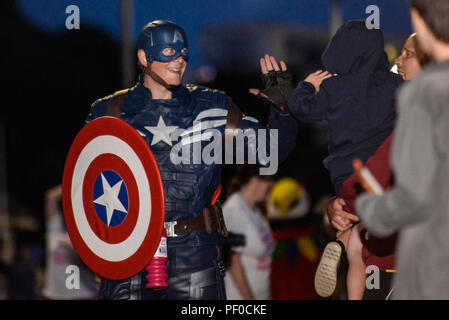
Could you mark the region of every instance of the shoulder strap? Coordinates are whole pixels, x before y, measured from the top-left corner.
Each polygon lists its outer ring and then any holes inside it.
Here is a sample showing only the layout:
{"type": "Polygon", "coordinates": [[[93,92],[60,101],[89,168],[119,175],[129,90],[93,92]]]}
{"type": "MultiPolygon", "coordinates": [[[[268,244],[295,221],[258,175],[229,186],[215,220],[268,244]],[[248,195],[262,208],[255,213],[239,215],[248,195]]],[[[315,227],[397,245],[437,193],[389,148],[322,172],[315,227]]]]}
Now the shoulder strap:
{"type": "Polygon", "coordinates": [[[110,116],[118,118],[120,118],[124,103],[128,93],[129,89],[125,89],[116,92],[113,94],[108,103],[106,112],[105,116],[110,116]]]}
{"type": "Polygon", "coordinates": [[[243,114],[236,104],[229,98],[230,105],[229,106],[227,116],[227,120],[226,124],[225,129],[238,129],[242,126],[241,125],[243,114]]]}

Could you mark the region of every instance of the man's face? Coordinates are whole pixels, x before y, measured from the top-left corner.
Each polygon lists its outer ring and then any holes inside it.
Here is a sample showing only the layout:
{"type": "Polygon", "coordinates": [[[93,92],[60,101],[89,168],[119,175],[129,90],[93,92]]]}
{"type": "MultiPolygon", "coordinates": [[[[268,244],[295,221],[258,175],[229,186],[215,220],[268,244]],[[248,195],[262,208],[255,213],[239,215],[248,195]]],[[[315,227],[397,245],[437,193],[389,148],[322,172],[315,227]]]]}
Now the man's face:
{"type": "MultiPolygon", "coordinates": [[[[151,71],[164,80],[167,84],[172,86],[176,86],[180,85],[187,65],[187,62],[180,55],[179,57],[169,62],[165,62],[153,61],[150,65],[151,71]]],[[[164,55],[169,56],[174,54],[174,49],[170,48],[166,48],[162,51],[164,55]]]]}

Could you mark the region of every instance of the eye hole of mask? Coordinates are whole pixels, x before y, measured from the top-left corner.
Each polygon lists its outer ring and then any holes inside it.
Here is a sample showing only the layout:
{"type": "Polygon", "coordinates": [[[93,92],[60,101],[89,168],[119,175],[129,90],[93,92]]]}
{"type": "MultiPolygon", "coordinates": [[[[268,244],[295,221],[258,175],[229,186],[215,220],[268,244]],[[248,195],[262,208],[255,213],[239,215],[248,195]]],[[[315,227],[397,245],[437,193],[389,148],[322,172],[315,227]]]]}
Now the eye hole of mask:
{"type": "Polygon", "coordinates": [[[183,55],[187,55],[188,51],[187,48],[185,48],[181,50],[181,52],[183,55]]]}
{"type": "Polygon", "coordinates": [[[162,54],[169,57],[175,55],[176,51],[175,49],[171,48],[165,48],[164,50],[163,48],[162,54]]]}

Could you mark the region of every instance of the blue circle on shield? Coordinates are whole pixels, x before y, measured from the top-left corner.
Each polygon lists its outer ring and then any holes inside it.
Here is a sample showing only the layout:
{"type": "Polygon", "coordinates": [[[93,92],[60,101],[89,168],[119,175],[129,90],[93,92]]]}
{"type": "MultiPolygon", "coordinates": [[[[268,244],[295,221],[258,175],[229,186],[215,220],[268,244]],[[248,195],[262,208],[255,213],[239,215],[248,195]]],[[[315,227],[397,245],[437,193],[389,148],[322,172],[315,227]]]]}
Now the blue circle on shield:
{"type": "Polygon", "coordinates": [[[95,179],[93,194],[93,200],[96,213],[102,222],[106,225],[111,227],[120,225],[125,220],[128,210],[128,192],[124,181],[115,171],[109,170],[105,170],[95,179]]]}

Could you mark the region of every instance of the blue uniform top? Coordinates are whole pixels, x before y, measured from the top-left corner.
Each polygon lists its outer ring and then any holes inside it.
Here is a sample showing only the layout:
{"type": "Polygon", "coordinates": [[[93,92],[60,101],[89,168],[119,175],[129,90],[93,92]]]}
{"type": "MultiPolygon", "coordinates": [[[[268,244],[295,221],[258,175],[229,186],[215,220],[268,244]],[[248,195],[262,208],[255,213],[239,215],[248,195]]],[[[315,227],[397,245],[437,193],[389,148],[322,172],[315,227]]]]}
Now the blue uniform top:
{"type": "MultiPolygon", "coordinates": [[[[223,92],[193,85],[181,85],[177,90],[173,91],[172,99],[157,100],[152,98],[151,91],[143,85],[143,76],[141,75],[138,83],[130,89],[123,106],[121,119],[133,126],[142,136],[152,151],[159,166],[164,187],[166,212],[164,221],[175,221],[194,217],[206,206],[210,204],[214,193],[221,183],[221,163],[205,163],[204,158],[198,157],[201,153],[195,152],[195,141],[200,141],[201,151],[214,156],[221,146],[213,151],[213,140],[220,141],[225,128],[228,110],[230,103],[228,96],[223,92]],[[173,162],[173,149],[178,151],[178,156],[173,162]],[[190,154],[183,151],[190,150],[190,154]]],[[[279,162],[283,161],[295,146],[298,124],[291,116],[281,114],[272,107],[269,123],[269,128],[278,129],[279,141],[278,146],[279,162]]],[[[201,232],[191,232],[167,239],[170,246],[194,246],[204,244],[219,243],[223,240],[218,233],[209,234],[201,232]]],[[[92,106],[86,122],[105,115],[110,95],[96,101],[92,106]]],[[[241,129],[255,129],[256,135],[263,127],[255,118],[244,116],[241,123],[241,129]]],[[[261,147],[256,140],[244,139],[245,150],[251,153],[252,147],[257,148],[261,147]]],[[[275,141],[270,141],[267,134],[267,153],[272,152],[275,141]],[[270,151],[270,142],[272,146],[270,151]]]]}

